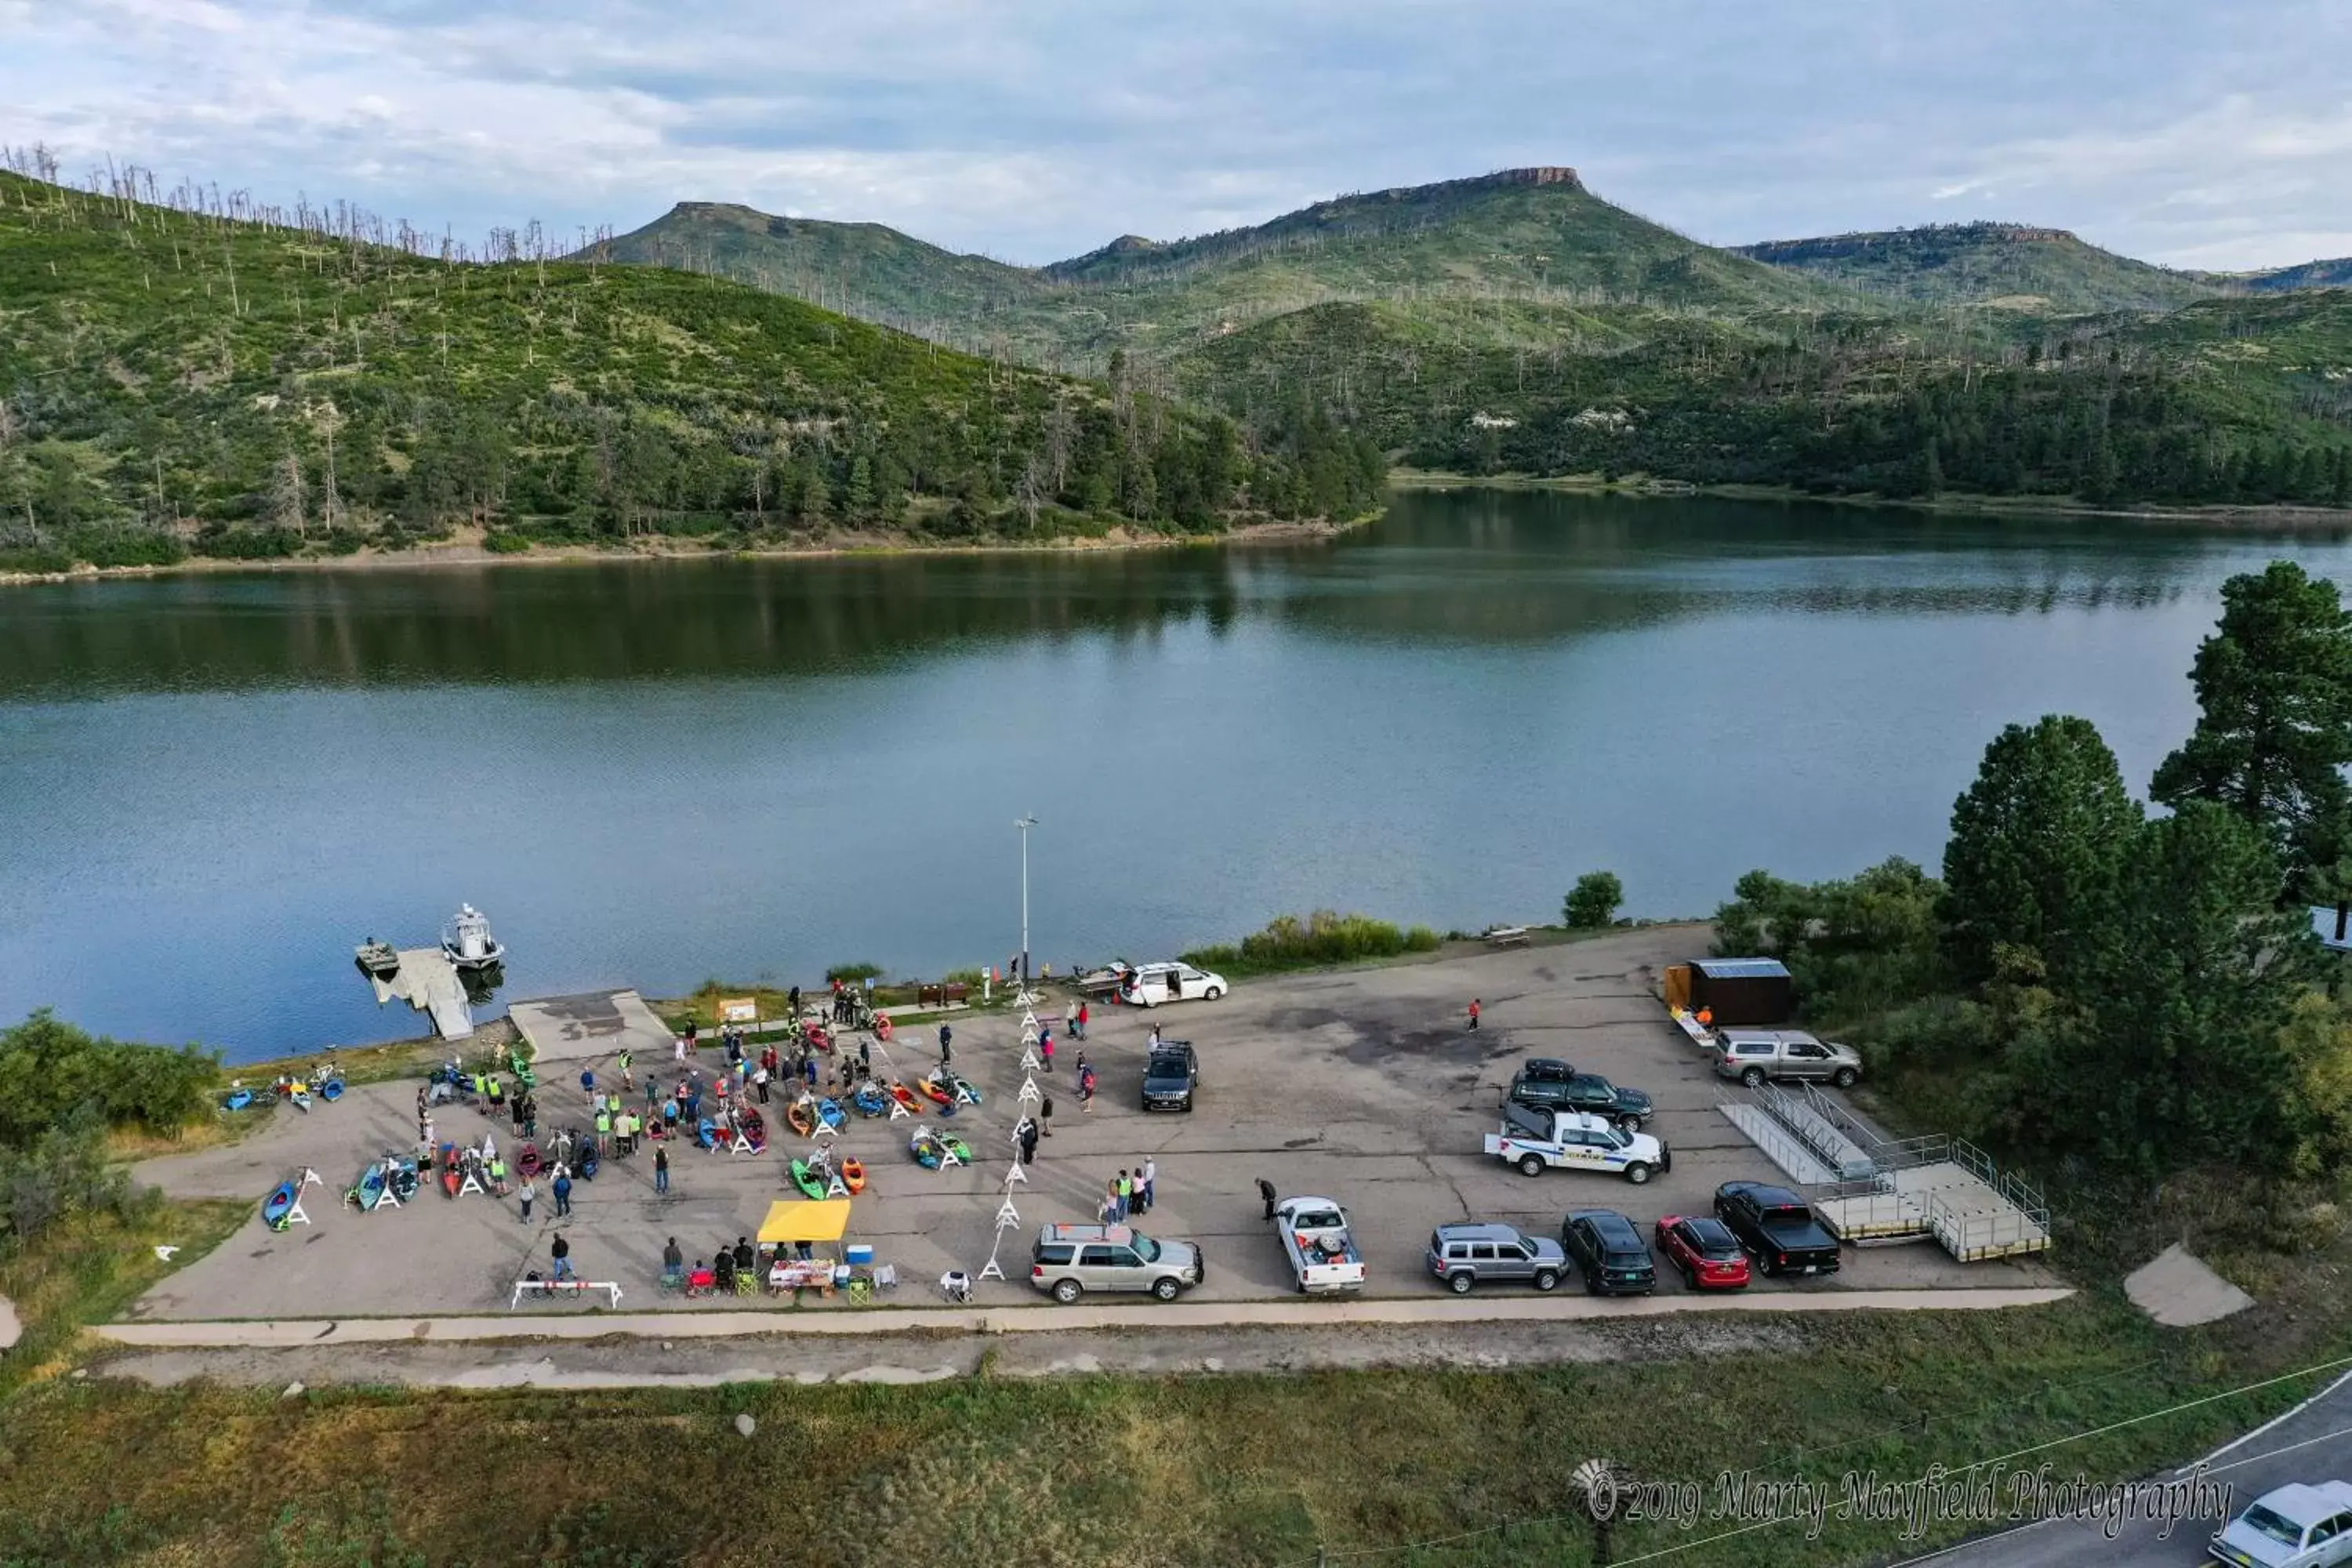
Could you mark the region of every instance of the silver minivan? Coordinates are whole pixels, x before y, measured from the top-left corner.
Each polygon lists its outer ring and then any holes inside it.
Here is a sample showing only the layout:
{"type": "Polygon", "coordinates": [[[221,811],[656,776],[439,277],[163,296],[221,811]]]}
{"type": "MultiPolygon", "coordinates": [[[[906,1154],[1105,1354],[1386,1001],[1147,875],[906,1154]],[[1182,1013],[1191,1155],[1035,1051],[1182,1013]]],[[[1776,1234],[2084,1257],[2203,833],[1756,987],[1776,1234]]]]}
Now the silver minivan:
{"type": "Polygon", "coordinates": [[[1193,1243],[1157,1240],[1124,1226],[1076,1223],[1044,1225],[1033,1244],[1031,1283],[1064,1304],[1076,1302],[1084,1292],[1149,1292],[1162,1301],[1174,1300],[1181,1291],[1200,1283],[1205,1271],[1200,1248],[1193,1243]]]}
{"type": "Polygon", "coordinates": [[[1721,1078],[1737,1080],[1751,1088],[1771,1079],[1826,1081],[1841,1089],[1850,1088],[1861,1077],[1862,1062],[1859,1055],[1847,1046],[1825,1043],[1803,1031],[1727,1028],[1717,1033],[1716,1072],[1721,1078]]]}

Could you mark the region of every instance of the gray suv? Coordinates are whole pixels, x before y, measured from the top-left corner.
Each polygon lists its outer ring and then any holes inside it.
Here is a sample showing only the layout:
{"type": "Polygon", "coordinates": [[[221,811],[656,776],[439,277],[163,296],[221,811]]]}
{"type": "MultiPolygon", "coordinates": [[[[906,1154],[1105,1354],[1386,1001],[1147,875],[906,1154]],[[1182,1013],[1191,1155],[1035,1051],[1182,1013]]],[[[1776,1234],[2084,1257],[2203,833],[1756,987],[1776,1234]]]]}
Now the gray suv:
{"type": "Polygon", "coordinates": [[[1431,1272],[1456,1294],[1467,1293],[1475,1284],[1492,1281],[1527,1281],[1541,1292],[1557,1287],[1566,1268],[1566,1254],[1559,1244],[1549,1238],[1528,1236],[1507,1225],[1465,1223],[1441,1226],[1432,1233],[1426,1256],[1431,1272]]]}
{"type": "Polygon", "coordinates": [[[1841,1089],[1851,1088],[1861,1077],[1862,1064],[1859,1055],[1847,1046],[1825,1043],[1803,1031],[1732,1028],[1719,1031],[1715,1049],[1717,1075],[1754,1088],[1769,1079],[1826,1081],[1841,1089]]]}
{"type": "Polygon", "coordinates": [[[1125,1226],[1086,1223],[1044,1225],[1033,1244],[1031,1283],[1064,1304],[1073,1303],[1086,1291],[1149,1292],[1162,1301],[1174,1300],[1182,1289],[1200,1284],[1205,1269],[1197,1244],[1157,1240],[1125,1226]]]}

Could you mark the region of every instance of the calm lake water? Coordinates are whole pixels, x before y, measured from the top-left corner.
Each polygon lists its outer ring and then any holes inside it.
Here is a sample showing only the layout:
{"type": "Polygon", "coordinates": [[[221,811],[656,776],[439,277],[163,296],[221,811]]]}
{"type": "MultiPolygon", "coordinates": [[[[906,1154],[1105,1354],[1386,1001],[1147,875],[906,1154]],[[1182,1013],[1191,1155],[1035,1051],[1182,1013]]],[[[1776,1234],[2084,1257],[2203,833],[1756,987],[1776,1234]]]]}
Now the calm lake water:
{"type": "Polygon", "coordinates": [[[2185,671],[2227,576],[2282,554],[2352,579],[2347,542],[2056,522],[1953,521],[1843,508],[1469,492],[1403,495],[1383,524],[1332,545],[1065,556],[688,563],[215,576],[0,591],[0,1017],[44,1005],[117,1035],[214,1043],[246,1057],[418,1033],[417,1015],[376,1007],[349,960],[361,937],[425,942],[461,899],[486,908],[512,952],[507,997],[629,984],[660,994],[711,976],[811,983],[828,963],[872,959],[902,974],[1003,961],[1019,942],[1019,816],[1032,812],[1033,949],[1041,960],[1156,955],[1254,929],[1277,911],[1334,906],[1451,928],[1550,918],[1579,871],[1619,871],[1635,915],[1705,914],[1755,865],[1813,879],[1900,853],[1935,863],[1950,805],[2000,725],[2063,710],[2097,721],[2137,788],[2193,718],[2185,671]]]}

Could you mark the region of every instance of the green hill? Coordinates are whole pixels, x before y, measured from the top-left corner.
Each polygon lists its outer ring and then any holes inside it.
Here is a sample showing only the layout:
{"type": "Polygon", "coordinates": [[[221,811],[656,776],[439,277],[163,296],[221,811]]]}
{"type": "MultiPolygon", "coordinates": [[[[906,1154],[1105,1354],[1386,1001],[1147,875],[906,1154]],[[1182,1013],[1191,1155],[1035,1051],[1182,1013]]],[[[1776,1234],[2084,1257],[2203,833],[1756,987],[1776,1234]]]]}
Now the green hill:
{"type": "Polygon", "coordinates": [[[1572,312],[1488,311],[1478,331],[1463,331],[1417,308],[1386,302],[1318,305],[1179,356],[1175,382],[1189,395],[1242,409],[1297,403],[1332,407],[1412,465],[1463,472],[1654,477],[1696,483],[1753,483],[1908,497],[1948,489],[2116,502],[2352,505],[2352,291],[2207,300],[2165,317],[2123,314],[1999,335],[1969,315],[1888,317],[1788,312],[1736,319],[1614,306],[1572,312]]]}
{"type": "Polygon", "coordinates": [[[188,552],[245,558],[404,546],[472,523],[507,545],[530,538],[619,542],[658,531],[737,543],[842,528],[964,537],[1136,526],[1204,530],[1236,515],[1357,512],[1378,490],[1378,467],[1350,437],[1304,411],[1237,427],[1127,383],[1108,387],[991,363],[755,289],[671,269],[577,263],[452,264],[308,226],[232,221],[0,176],[0,568],[173,561],[188,552]]]}
{"type": "Polygon", "coordinates": [[[1570,169],[1546,167],[1334,198],[1255,226],[1164,244],[1129,235],[1085,256],[1029,270],[953,254],[882,227],[765,217],[748,209],[688,205],[610,244],[614,257],[693,266],[757,286],[827,302],[952,343],[990,348],[1027,363],[1100,368],[1115,351],[1140,359],[1161,359],[1294,310],[1336,301],[1387,300],[1440,308],[1460,302],[1523,301],[1561,307],[1603,303],[1724,311],[1852,305],[1851,291],[1693,241],[1591,195],[1570,169]]]}
{"type": "Polygon", "coordinates": [[[2282,292],[2315,289],[2352,288],[2352,257],[2315,260],[2272,269],[2234,273],[2200,273],[2197,276],[2227,290],[2260,293],[2282,292]]]}
{"type": "Polygon", "coordinates": [[[1985,305],[2044,315],[2174,309],[2222,290],[2201,275],[2171,271],[2093,247],[2066,230],[2000,223],[1973,222],[1897,230],[1769,242],[1738,247],[1740,254],[1790,271],[1842,283],[1881,296],[1931,305],[1985,305]]]}

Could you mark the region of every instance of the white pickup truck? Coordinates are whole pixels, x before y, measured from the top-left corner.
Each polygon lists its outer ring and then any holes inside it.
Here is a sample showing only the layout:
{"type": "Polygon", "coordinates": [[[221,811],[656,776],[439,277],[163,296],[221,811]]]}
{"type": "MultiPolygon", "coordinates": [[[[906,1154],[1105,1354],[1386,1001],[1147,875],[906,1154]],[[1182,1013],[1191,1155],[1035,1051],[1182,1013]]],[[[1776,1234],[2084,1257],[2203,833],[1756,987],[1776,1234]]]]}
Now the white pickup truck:
{"type": "Polygon", "coordinates": [[[1586,1112],[1550,1110],[1507,1103],[1500,1131],[1485,1138],[1484,1150],[1534,1177],[1551,1168],[1615,1173],[1638,1185],[1653,1175],[1671,1169],[1671,1152],[1663,1142],[1645,1133],[1623,1131],[1600,1116],[1586,1112]]]}
{"type": "Polygon", "coordinates": [[[1311,1195],[1282,1199],[1276,1205],[1274,1217],[1301,1291],[1311,1294],[1338,1293],[1360,1290],[1367,1272],[1360,1251],[1351,1237],[1345,1211],[1333,1200],[1311,1195]]]}

